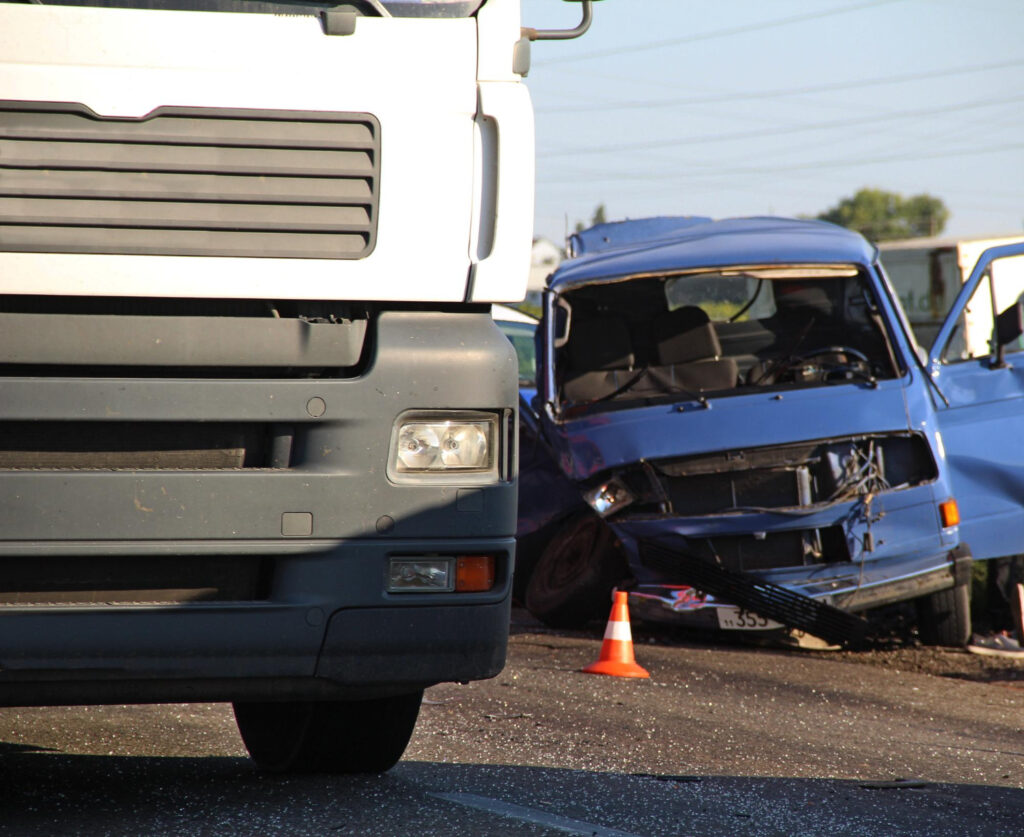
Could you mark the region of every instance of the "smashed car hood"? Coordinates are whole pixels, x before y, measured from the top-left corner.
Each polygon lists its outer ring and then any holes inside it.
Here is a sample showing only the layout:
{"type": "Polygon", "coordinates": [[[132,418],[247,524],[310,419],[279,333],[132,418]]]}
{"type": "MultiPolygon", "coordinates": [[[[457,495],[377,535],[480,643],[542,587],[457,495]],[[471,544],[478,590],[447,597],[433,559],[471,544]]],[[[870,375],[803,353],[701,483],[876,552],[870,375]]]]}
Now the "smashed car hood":
{"type": "Polygon", "coordinates": [[[652,460],[740,448],[749,448],[870,433],[907,432],[909,425],[901,381],[881,382],[876,389],[865,386],[830,386],[798,391],[770,392],[708,400],[706,408],[695,400],[597,413],[552,427],[557,436],[551,439],[557,450],[562,470],[573,480],[584,480],[609,469],[643,460],[652,460]]]}

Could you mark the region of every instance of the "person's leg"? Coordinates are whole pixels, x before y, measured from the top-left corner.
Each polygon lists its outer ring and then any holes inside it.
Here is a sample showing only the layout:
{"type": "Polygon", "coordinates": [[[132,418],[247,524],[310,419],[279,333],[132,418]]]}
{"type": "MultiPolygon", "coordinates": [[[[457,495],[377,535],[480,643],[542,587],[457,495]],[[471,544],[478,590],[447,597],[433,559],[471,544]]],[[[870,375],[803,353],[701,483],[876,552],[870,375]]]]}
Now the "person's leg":
{"type": "Polygon", "coordinates": [[[1014,568],[1019,556],[1010,556],[992,559],[987,562],[986,608],[988,625],[991,632],[1002,633],[1010,631],[1014,626],[1012,602],[1011,590],[1015,595],[1014,568]]]}
{"type": "Polygon", "coordinates": [[[1021,657],[1024,653],[1020,642],[1024,637],[1021,612],[1022,583],[1024,583],[1024,556],[1010,556],[987,561],[985,614],[978,614],[978,626],[987,625],[987,631],[975,633],[967,647],[972,653],[987,655],[1021,657]]]}

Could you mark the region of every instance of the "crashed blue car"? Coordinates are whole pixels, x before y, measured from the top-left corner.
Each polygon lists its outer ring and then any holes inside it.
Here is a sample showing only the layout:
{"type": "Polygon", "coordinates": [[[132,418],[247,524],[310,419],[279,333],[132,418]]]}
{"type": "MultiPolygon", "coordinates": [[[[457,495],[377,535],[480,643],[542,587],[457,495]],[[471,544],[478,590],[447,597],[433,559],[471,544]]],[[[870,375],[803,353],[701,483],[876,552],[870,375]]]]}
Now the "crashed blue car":
{"type": "Polygon", "coordinates": [[[891,603],[914,600],[921,639],[929,644],[964,645],[970,634],[969,582],[972,559],[1024,552],[1024,362],[1016,369],[1014,353],[1023,349],[1020,281],[1001,282],[996,260],[1024,253],[1020,245],[987,252],[964,286],[930,353],[918,346],[873,246],[860,235],[822,222],[781,219],[658,218],[597,225],[571,238],[571,255],[549,279],[536,341],[537,389],[524,388],[520,429],[520,499],[516,591],[534,615],[552,626],[573,626],[605,615],[611,589],[628,589],[631,614],[646,620],[719,629],[796,628],[837,643],[862,642],[872,631],[864,612],[891,603]],[[983,308],[988,312],[986,349],[966,349],[966,325],[983,308]]]}

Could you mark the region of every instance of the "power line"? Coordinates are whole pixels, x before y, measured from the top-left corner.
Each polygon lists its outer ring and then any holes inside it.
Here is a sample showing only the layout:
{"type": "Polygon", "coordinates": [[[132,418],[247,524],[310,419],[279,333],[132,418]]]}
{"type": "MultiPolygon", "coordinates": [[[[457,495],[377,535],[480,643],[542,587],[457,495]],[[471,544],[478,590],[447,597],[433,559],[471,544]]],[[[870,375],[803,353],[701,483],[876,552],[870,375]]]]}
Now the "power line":
{"type": "MultiPolygon", "coordinates": [[[[853,118],[771,129],[756,129],[728,134],[718,133],[692,137],[582,148],[578,147],[570,149],[538,153],[538,158],[548,158],[639,151],[696,144],[758,138],[846,127],[865,124],[863,116],[853,118]]],[[[1000,97],[932,108],[876,115],[871,118],[872,124],[884,121],[895,121],[983,108],[1024,100],[1024,95],[1013,97],[1000,97]]]]}
{"type": "Polygon", "coordinates": [[[902,1],[904,0],[872,0],[874,1],[830,10],[799,15],[753,24],[729,28],[677,38],[578,54],[536,63],[537,68],[588,60],[633,52],[645,51],[732,36],[749,32],[781,27],[797,23],[850,13],[902,1]]]}
{"type": "MultiPolygon", "coordinates": [[[[857,130],[844,133],[843,142],[858,142],[861,153],[886,152],[892,147],[894,142],[920,144],[924,138],[934,147],[941,145],[948,147],[954,143],[977,135],[978,126],[971,121],[963,120],[956,121],[956,127],[937,133],[930,127],[925,137],[918,128],[899,130],[890,125],[876,124],[873,118],[857,125],[857,130]],[[881,148],[869,148],[864,144],[876,138],[875,146],[882,144],[881,148]]],[[[761,164],[780,157],[792,158],[805,152],[821,150],[822,139],[805,139],[798,144],[791,141],[780,147],[758,146],[757,157],[761,164]]],[[[1013,132],[1016,136],[1019,126],[1024,126],[1024,120],[1015,104],[1008,104],[1009,118],[990,113],[986,117],[986,124],[994,126],[988,133],[990,141],[996,141],[999,137],[990,136],[996,132],[1013,132]]],[[[650,153],[645,155],[645,160],[656,164],[660,162],[667,166],[678,166],[678,154],[670,150],[663,153],[650,153]]],[[[750,156],[749,149],[744,145],[736,151],[740,155],[717,159],[712,165],[720,167],[734,165],[738,162],[746,162],[750,156]]]]}
{"type": "Polygon", "coordinates": [[[983,65],[978,65],[927,72],[810,86],[689,97],[683,98],[625,102],[536,109],[537,113],[554,112],[567,114],[611,110],[646,109],[752,100],[846,90],[901,83],[1024,66],[1024,59],[983,65]]]}
{"type": "MultiPolygon", "coordinates": [[[[712,171],[640,174],[634,173],[606,176],[606,172],[581,173],[574,179],[543,178],[543,184],[559,184],[576,183],[582,176],[591,181],[634,181],[655,180],[664,181],[695,178],[713,178],[723,176],[769,174],[807,171],[840,167],[925,159],[936,159],[1024,149],[1024,142],[979,147],[975,146],[948,151],[899,153],[885,156],[848,158],[770,167],[738,167],[731,169],[716,168],[712,171]]],[[[712,164],[706,164],[710,169],[712,164]]]]}

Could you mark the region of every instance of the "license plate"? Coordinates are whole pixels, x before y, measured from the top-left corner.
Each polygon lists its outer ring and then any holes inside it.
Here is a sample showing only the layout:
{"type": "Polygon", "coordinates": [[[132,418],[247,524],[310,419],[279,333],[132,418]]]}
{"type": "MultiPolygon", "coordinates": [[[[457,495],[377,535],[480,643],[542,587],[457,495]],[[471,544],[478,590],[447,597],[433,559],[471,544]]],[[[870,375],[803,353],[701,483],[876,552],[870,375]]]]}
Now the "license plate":
{"type": "Polygon", "coordinates": [[[752,612],[736,607],[727,606],[716,608],[720,628],[726,630],[772,630],[785,627],[780,623],[752,612]]]}

